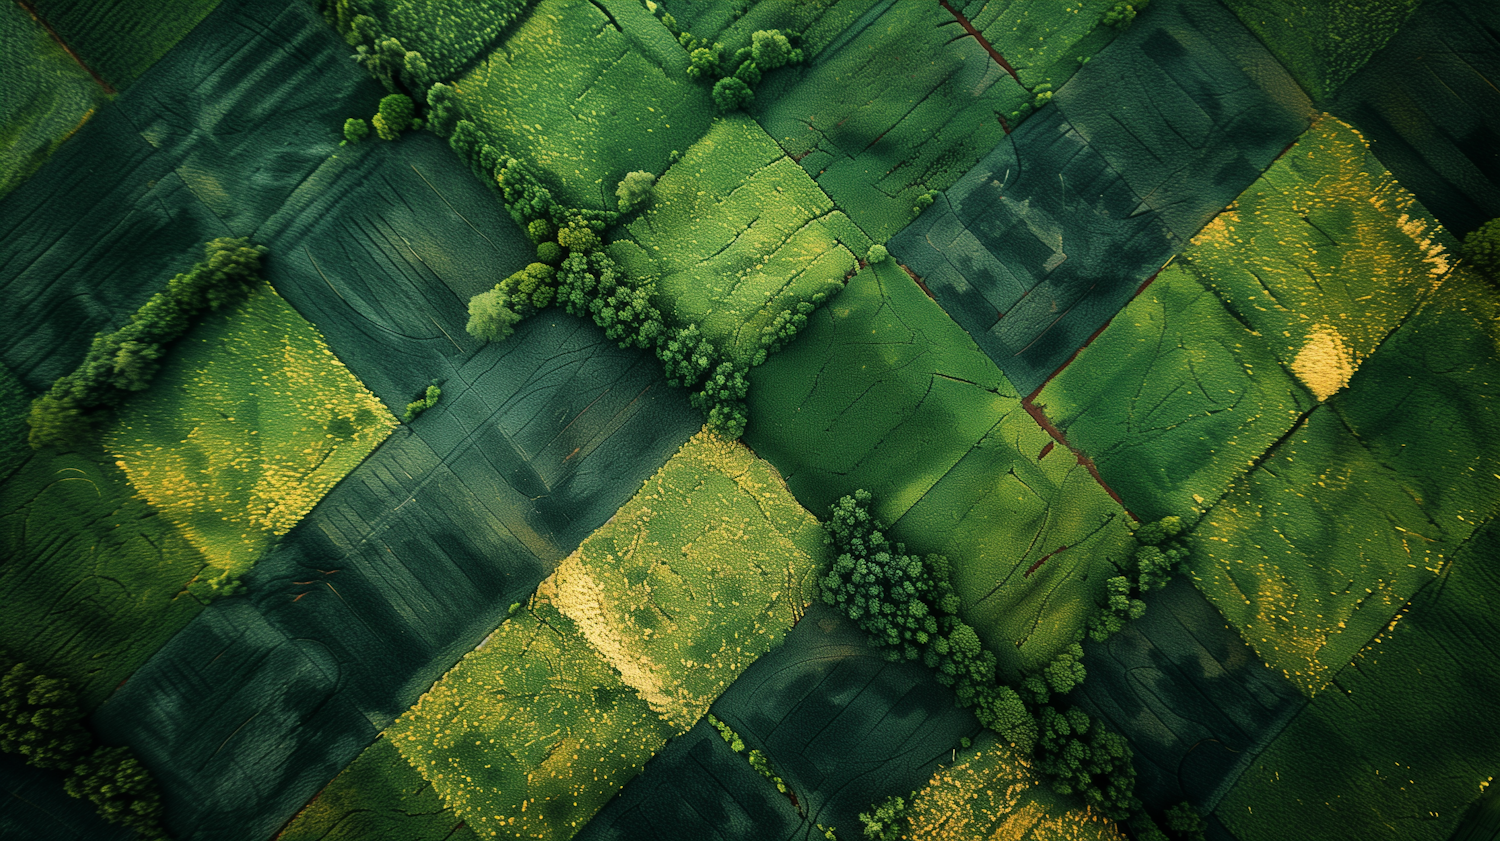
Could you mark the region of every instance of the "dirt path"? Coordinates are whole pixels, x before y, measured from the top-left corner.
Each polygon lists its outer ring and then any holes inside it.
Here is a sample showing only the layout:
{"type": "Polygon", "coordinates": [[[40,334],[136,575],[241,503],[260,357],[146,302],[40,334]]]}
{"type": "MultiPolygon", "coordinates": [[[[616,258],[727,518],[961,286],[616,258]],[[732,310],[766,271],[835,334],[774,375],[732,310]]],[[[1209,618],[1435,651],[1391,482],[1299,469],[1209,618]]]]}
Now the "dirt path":
{"type": "Polygon", "coordinates": [[[104,79],[79,56],[37,12],[30,3],[25,0],[15,0],[24,10],[47,31],[60,47],[81,67],[110,95],[114,95],[119,92],[104,79]]]}

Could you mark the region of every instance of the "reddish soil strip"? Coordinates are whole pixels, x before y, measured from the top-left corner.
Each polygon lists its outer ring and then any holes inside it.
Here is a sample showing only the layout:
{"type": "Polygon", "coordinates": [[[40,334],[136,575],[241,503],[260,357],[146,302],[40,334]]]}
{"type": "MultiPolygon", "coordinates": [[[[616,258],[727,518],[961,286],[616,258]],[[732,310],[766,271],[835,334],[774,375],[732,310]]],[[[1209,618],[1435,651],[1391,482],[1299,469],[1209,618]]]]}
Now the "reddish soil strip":
{"type": "MultiPolygon", "coordinates": [[[[1055,370],[1025,399],[1032,402],[1048,384],[1074,361],[1079,354],[1104,332],[1115,316],[1112,317],[1092,333],[1084,343],[1068,357],[1066,361],[1055,370]]],[[[1159,274],[1160,269],[1144,281],[1132,295],[1125,305],[1120,308],[1120,313],[1137,297],[1153,283],[1159,274]]],[[[1171,265],[1169,260],[1167,265],[1171,265]]]]}
{"type": "Polygon", "coordinates": [[[51,35],[58,45],[101,85],[107,94],[112,95],[117,93],[116,89],[106,81],[88,65],[77,54],[37,12],[27,0],[15,0],[24,10],[51,35]]]}
{"type": "Polygon", "coordinates": [[[1048,442],[1040,452],[1037,458],[1038,462],[1043,459],[1055,449],[1056,442],[1048,442]]]}
{"type": "Polygon", "coordinates": [[[998,112],[996,114],[998,120],[1001,125],[1004,132],[1008,136],[1011,132],[1011,128],[1003,115],[998,112]]]}
{"type": "Polygon", "coordinates": [[[1096,483],[1110,495],[1134,521],[1140,522],[1140,518],[1130,511],[1122,499],[1102,478],[1092,460],[1070,444],[1060,430],[1045,416],[1042,407],[1032,402],[1032,398],[1028,397],[1022,401],[1023,408],[1031,415],[1035,422],[1051,435],[1055,442],[1061,444],[1074,454],[1078,463],[1086,468],[1096,483]]]}
{"type": "Polygon", "coordinates": [[[1054,550],[1041,558],[1028,568],[1023,577],[1027,578],[1036,571],[1049,559],[1065,551],[1070,547],[1063,545],[1054,550]]]}
{"type": "Polygon", "coordinates": [[[967,18],[956,9],[946,0],[939,0],[940,4],[953,15],[962,28],[978,42],[989,54],[996,63],[1005,70],[1020,84],[1022,83],[1016,71],[1005,59],[972,24],[967,18]]]}
{"type": "Polygon", "coordinates": [[[932,291],[928,288],[920,277],[905,265],[897,263],[929,298],[935,302],[937,301],[932,291]]]}

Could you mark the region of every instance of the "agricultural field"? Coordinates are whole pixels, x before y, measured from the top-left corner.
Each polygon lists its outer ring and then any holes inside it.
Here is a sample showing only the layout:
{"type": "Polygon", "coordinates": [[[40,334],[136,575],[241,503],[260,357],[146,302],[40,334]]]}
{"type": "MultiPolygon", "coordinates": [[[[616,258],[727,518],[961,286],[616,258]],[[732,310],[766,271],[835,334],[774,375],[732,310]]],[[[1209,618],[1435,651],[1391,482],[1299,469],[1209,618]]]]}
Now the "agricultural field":
{"type": "Polygon", "coordinates": [[[687,54],[641,4],[633,2],[597,4],[584,0],[539,0],[506,42],[456,81],[462,98],[480,126],[490,131],[515,156],[530,161],[546,175],[558,198],[573,206],[614,209],[616,186],[628,171],[645,171],[659,175],[667,169],[673,151],[684,152],[707,130],[714,113],[708,88],[686,78],[687,54]],[[638,37],[637,32],[652,33],[656,38],[638,37]]]}
{"type": "Polygon", "coordinates": [[[697,324],[705,337],[724,347],[732,359],[748,369],[763,346],[762,334],[780,313],[796,313],[796,305],[836,293],[872,244],[793,161],[751,120],[742,116],[721,119],[669,169],[656,186],[651,204],[627,226],[631,238],[616,241],[612,252],[633,276],[657,278],[657,293],[663,308],[677,324],[697,324]]]}
{"type": "Polygon", "coordinates": [[[164,9],[145,7],[127,0],[30,0],[27,5],[76,53],[82,63],[114,89],[123,90],[129,87],[212,12],[219,6],[219,0],[180,0],[164,9]]]}
{"type": "Polygon", "coordinates": [[[338,480],[359,464],[394,428],[397,420],[336,360],[316,331],[269,287],[260,286],[241,304],[208,319],[182,340],[159,375],[150,399],[133,401],[104,436],[104,444],[135,489],[198,549],[215,570],[240,574],[248,570],[274,539],[286,534],[338,480]]]}
{"type": "Polygon", "coordinates": [[[0,15],[0,300],[0,752],[0,835],[85,841],[477,841],[917,841],[1230,841],[1477,840],[1494,834],[1500,628],[1489,616],[1500,537],[1500,323],[1500,197],[1500,6],[1472,0],[191,0],[158,10],[115,0],[20,0],[0,15]],[[244,237],[263,257],[248,296],[210,308],[224,291],[181,273],[217,237],[244,237]],[[103,751],[85,756],[67,728],[76,716],[103,751]]]}
{"type": "Polygon", "coordinates": [[[102,87],[20,6],[13,3],[0,13],[0,36],[9,46],[0,64],[0,85],[8,92],[0,113],[0,191],[2,197],[28,177],[109,98],[102,87]]]}
{"type": "Polygon", "coordinates": [[[855,36],[826,50],[803,72],[782,71],[768,76],[751,112],[767,131],[874,242],[883,242],[911,221],[918,198],[928,191],[946,189],[1007,134],[1003,119],[1031,97],[973,38],[967,37],[954,16],[936,3],[897,3],[885,5],[855,36]]]}

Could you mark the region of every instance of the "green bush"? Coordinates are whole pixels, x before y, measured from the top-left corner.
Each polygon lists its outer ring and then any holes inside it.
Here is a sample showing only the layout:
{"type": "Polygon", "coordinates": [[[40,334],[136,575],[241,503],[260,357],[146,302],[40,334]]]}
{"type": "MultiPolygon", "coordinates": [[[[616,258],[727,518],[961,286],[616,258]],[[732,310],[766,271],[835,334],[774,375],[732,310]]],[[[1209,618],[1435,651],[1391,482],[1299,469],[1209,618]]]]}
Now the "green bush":
{"type": "Polygon", "coordinates": [[[1191,803],[1184,801],[1166,809],[1164,820],[1168,832],[1175,841],[1204,841],[1207,825],[1198,811],[1191,803]]]}
{"type": "Polygon", "coordinates": [[[863,836],[871,841],[897,841],[901,839],[903,826],[909,806],[903,797],[893,795],[874,807],[871,811],[859,813],[858,818],[863,824],[863,836]]]}
{"type": "Polygon", "coordinates": [[[159,788],[147,770],[142,766],[129,748],[98,746],[75,766],[71,774],[65,781],[65,790],[72,797],[89,800],[105,820],[134,830],[146,839],[166,839],[166,834],[161,825],[162,805],[159,788]]]}
{"type": "Polygon", "coordinates": [[[881,262],[888,258],[889,253],[886,247],[882,244],[877,243],[871,246],[867,253],[866,262],[870,264],[876,264],[881,262]]]}
{"type": "Polygon", "coordinates": [[[1052,706],[1042,706],[1039,722],[1040,736],[1037,747],[1037,767],[1050,781],[1053,789],[1060,794],[1079,794],[1089,804],[1113,820],[1125,820],[1141,808],[1134,795],[1135,775],[1130,748],[1122,736],[1108,731],[1090,719],[1086,713],[1076,707],[1062,710],[1052,706]]]}
{"type": "Polygon", "coordinates": [[[344,124],[343,133],[346,143],[356,143],[368,136],[370,129],[365,120],[358,118],[348,118],[344,124]]]}
{"type": "Polygon", "coordinates": [[[617,186],[616,194],[618,202],[618,208],[621,213],[627,213],[635,210],[644,205],[651,196],[656,177],[653,173],[642,171],[634,171],[627,174],[617,186]]]}
{"type": "Polygon", "coordinates": [[[383,140],[397,140],[400,133],[411,127],[414,111],[414,105],[410,97],[397,93],[385,97],[380,101],[378,113],[371,119],[377,134],[383,140]]]}
{"type": "Polygon", "coordinates": [[[1151,0],[1116,0],[1113,6],[1104,12],[1100,22],[1111,27],[1122,28],[1127,27],[1134,19],[1137,14],[1146,8],[1151,0]]]}
{"type": "Polygon", "coordinates": [[[1500,217],[1489,221],[1464,237],[1463,244],[1463,256],[1480,272],[1493,279],[1500,280],[1500,217]]]}
{"type": "Polygon", "coordinates": [[[732,76],[719,79],[715,84],[712,93],[712,97],[720,113],[726,113],[746,108],[754,102],[754,93],[748,84],[742,79],[732,76]]]}
{"type": "Polygon", "coordinates": [[[410,423],[420,414],[438,403],[442,392],[437,380],[434,380],[417,399],[411,402],[406,406],[402,419],[402,423],[410,423]]]}

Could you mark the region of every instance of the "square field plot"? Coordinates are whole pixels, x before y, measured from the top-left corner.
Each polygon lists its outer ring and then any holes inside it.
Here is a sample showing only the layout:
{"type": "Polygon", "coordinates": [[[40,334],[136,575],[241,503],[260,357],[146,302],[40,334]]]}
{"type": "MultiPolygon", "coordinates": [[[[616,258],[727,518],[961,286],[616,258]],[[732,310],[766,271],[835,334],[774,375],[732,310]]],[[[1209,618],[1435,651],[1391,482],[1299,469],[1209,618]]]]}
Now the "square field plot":
{"type": "Polygon", "coordinates": [[[553,603],[651,708],[683,732],[690,728],[748,665],[780,641],[816,594],[815,574],[825,561],[824,533],[816,520],[799,506],[773,468],[741,446],[703,431],[686,444],[633,498],[559,566],[552,583],[553,603]]]}
{"type": "Polygon", "coordinates": [[[0,40],[9,45],[0,59],[0,85],[8,92],[0,107],[0,136],[0,197],[7,193],[38,168],[62,142],[66,140],[108,100],[104,90],[20,5],[12,4],[0,11],[0,40]]]}
{"type": "Polygon", "coordinates": [[[1372,455],[1329,407],[1319,407],[1209,511],[1191,534],[1191,570],[1200,588],[1268,665],[1284,672],[1308,697],[1314,695],[1379,631],[1414,593],[1440,571],[1444,555],[1452,549],[1429,511],[1405,489],[1398,475],[1372,455]]]}
{"type": "Polygon", "coordinates": [[[1175,514],[1190,523],[1216,502],[1233,480],[1242,474],[1313,406],[1312,398],[1283,371],[1264,339],[1228,313],[1220,301],[1188,272],[1170,265],[1042,390],[1035,401],[1072,444],[1093,460],[1101,475],[1132,511],[1148,521],[1175,514]]]}
{"type": "Polygon", "coordinates": [[[655,275],[662,306],[677,323],[698,325],[706,337],[726,349],[739,364],[749,368],[762,346],[762,330],[770,326],[778,313],[795,310],[797,304],[837,291],[871,243],[800,168],[748,117],[735,116],[721,119],[657,183],[651,205],[627,227],[631,239],[617,242],[611,250],[633,276],[655,275]]]}
{"type": "Polygon", "coordinates": [[[1223,299],[1228,307],[1268,341],[1279,360],[1321,401],[1339,390],[1392,329],[1446,276],[1453,261],[1448,249],[1456,244],[1370,153],[1361,134],[1334,118],[1325,116],[1191,242],[1178,261],[1223,299]]]}
{"type": "Polygon", "coordinates": [[[434,787],[442,799],[481,836],[564,840],[572,837],[675,733],[619,676],[576,628],[546,597],[540,595],[491,634],[386,731],[386,736],[434,787]]]}
{"type": "Polygon", "coordinates": [[[1422,505],[1454,544],[1500,510],[1500,291],[1462,266],[1362,365],[1347,389],[1329,402],[1373,455],[1400,477],[1403,487],[1422,505]]]}
{"type": "Polygon", "coordinates": [[[1001,116],[1010,113],[1031,96],[964,30],[954,16],[937,3],[899,2],[885,6],[877,18],[863,25],[849,41],[840,40],[806,68],[767,76],[752,112],[768,132],[875,242],[884,241],[913,218],[916,199],[929,189],[946,189],[1006,135],[1001,116]]]}
{"type": "Polygon", "coordinates": [[[477,123],[491,131],[511,154],[529,160],[542,169],[564,205],[613,209],[616,205],[615,188],[627,172],[641,170],[659,174],[667,168],[671,151],[684,151],[707,130],[714,111],[707,86],[686,79],[687,55],[640,3],[595,4],[586,0],[540,0],[503,44],[456,82],[461,98],[477,123]],[[658,38],[641,37],[654,31],[658,38]]]}
{"type": "Polygon", "coordinates": [[[261,284],[244,302],[210,317],[191,331],[174,349],[149,391],[127,403],[103,438],[137,490],[170,521],[219,569],[245,572],[276,537],[287,534],[335,483],[362,461],[397,425],[390,413],[330,352],[319,333],[269,287],[261,284]]]}

